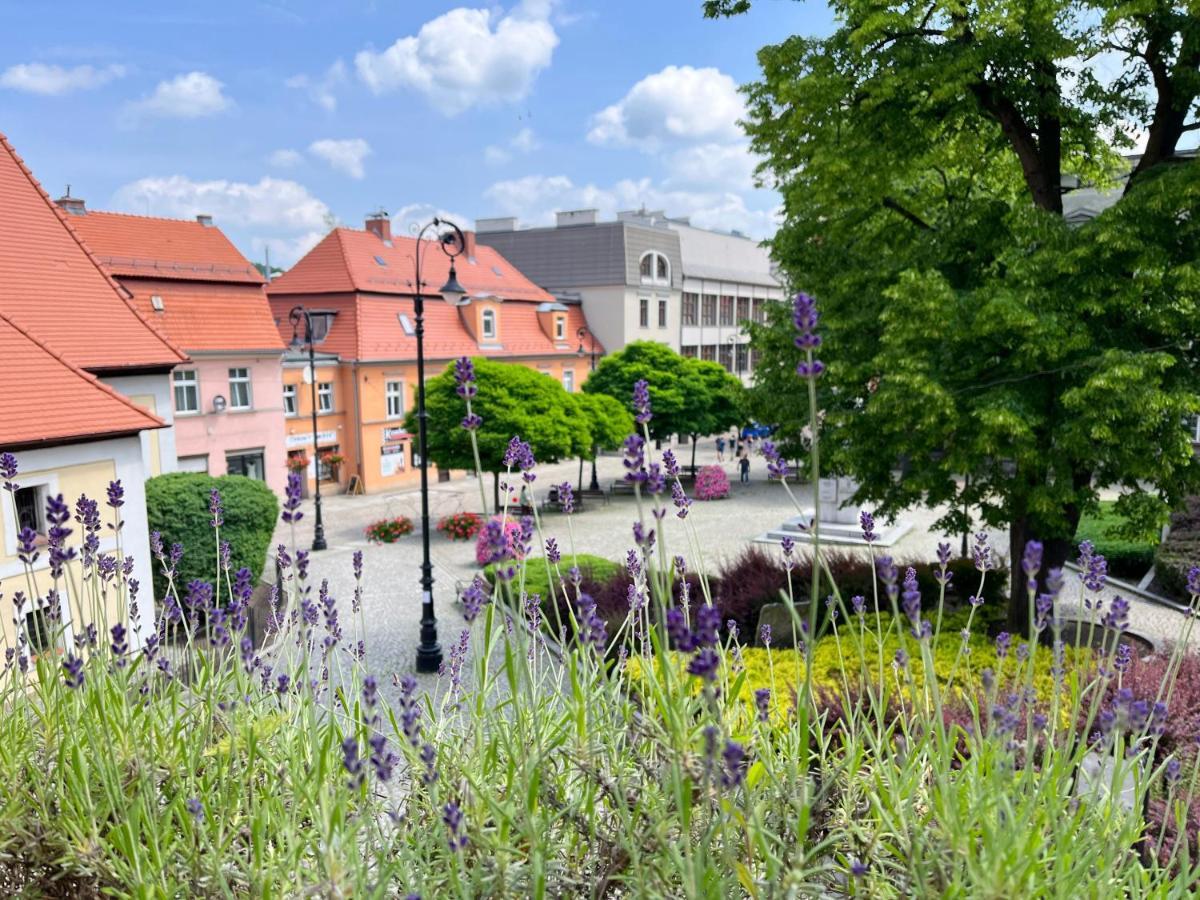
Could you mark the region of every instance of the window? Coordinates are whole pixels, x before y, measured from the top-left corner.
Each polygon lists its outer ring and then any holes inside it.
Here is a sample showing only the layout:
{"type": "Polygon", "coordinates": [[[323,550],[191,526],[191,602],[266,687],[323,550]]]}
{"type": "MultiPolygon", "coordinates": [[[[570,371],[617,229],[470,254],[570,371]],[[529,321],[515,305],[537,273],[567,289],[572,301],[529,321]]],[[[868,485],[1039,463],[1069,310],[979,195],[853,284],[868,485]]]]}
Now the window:
{"type": "Polygon", "coordinates": [[[227,474],[234,475],[240,475],[262,481],[265,481],[265,469],[264,456],[261,450],[233,452],[226,455],[227,474]]]}
{"type": "Polygon", "coordinates": [[[724,326],[733,324],[734,308],[734,297],[730,296],[722,296],[720,299],[720,324],[724,326]]]}
{"type": "Polygon", "coordinates": [[[648,306],[649,308],[649,299],[644,297],[639,298],[639,325],[644,328],[648,327],[649,317],[648,306]]]}
{"type": "Polygon", "coordinates": [[[554,332],[555,340],[560,341],[565,340],[565,332],[566,324],[564,316],[556,316],[554,323],[554,332]]]}
{"type": "Polygon", "coordinates": [[[705,294],[702,300],[702,315],[701,324],[705,326],[712,326],[717,324],[717,299],[716,295],[709,295],[705,294]]]}
{"type": "Polygon", "coordinates": [[[740,297],[737,300],[737,319],[739,323],[748,321],[750,317],[750,298],[740,297]]]}
{"type": "Polygon", "coordinates": [[[757,323],[764,323],[764,301],[761,299],[755,299],[752,301],[753,311],[753,321],[757,323]]]}
{"type": "Polygon", "coordinates": [[[495,339],[496,335],[496,316],[494,310],[484,310],[481,315],[481,327],[483,339],[495,339]]]}
{"type": "Polygon", "coordinates": [[[311,314],[312,332],[312,343],[317,344],[322,342],[327,338],[333,319],[333,314],[311,314]]]}
{"type": "Polygon", "coordinates": [[[743,343],[739,343],[735,345],[736,352],[735,367],[735,372],[738,374],[744,373],[747,369],[748,359],[748,345],[743,343]]]}
{"type": "Polygon", "coordinates": [[[668,301],[664,298],[659,298],[658,305],[658,326],[661,328],[667,328],[668,312],[668,301]]]}
{"type": "Polygon", "coordinates": [[[716,345],[703,345],[701,348],[701,359],[707,361],[716,361],[716,345]]]}
{"type": "Polygon", "coordinates": [[[25,616],[25,632],[31,652],[36,655],[49,651],[56,645],[54,637],[55,629],[50,620],[49,608],[44,606],[36,606],[25,616]]]}
{"type": "Polygon", "coordinates": [[[283,408],[285,416],[296,416],[298,412],[297,386],[294,384],[287,384],[283,386],[283,408]]]}
{"type": "Polygon", "coordinates": [[[731,344],[724,343],[719,346],[719,360],[721,365],[728,371],[732,371],[733,365],[733,348],[731,344]]]}
{"type": "Polygon", "coordinates": [[[178,457],[177,471],[192,472],[208,473],[208,454],[185,456],[178,457]]]}
{"type": "Polygon", "coordinates": [[[564,389],[568,392],[574,392],[574,370],[568,369],[564,369],[562,375],[562,381],[564,389]]]}
{"type": "Polygon", "coordinates": [[[322,481],[331,481],[336,480],[336,465],[332,462],[332,458],[339,455],[339,446],[335,446],[321,447],[317,455],[318,463],[317,467],[318,475],[318,479],[322,481]]]}
{"type": "Polygon", "coordinates": [[[697,325],[699,297],[694,293],[684,293],[682,296],[682,325],[697,325]]]}
{"type": "Polygon", "coordinates": [[[28,528],[41,535],[46,535],[46,528],[44,514],[45,486],[33,486],[18,489],[14,495],[17,514],[17,527],[18,531],[28,528]]]}
{"type": "Polygon", "coordinates": [[[195,370],[174,370],[173,375],[175,413],[180,414],[193,414],[200,412],[197,374],[195,370]]]}
{"type": "Polygon", "coordinates": [[[643,283],[670,284],[670,263],[662,253],[651,251],[644,254],[641,258],[639,266],[639,275],[643,283]]]}
{"type": "Polygon", "coordinates": [[[398,419],[404,417],[403,381],[387,381],[385,387],[387,419],[398,419]]]}
{"type": "Polygon", "coordinates": [[[317,397],[319,413],[329,413],[333,411],[334,405],[333,384],[330,382],[320,382],[318,385],[317,397]]]}
{"type": "Polygon", "coordinates": [[[697,349],[696,345],[683,345],[681,348],[681,355],[686,358],[697,358],[697,349]]]}
{"type": "Polygon", "coordinates": [[[229,373],[230,396],[229,405],[231,409],[240,410],[251,409],[251,388],[249,372],[248,368],[230,368],[229,373]]]}

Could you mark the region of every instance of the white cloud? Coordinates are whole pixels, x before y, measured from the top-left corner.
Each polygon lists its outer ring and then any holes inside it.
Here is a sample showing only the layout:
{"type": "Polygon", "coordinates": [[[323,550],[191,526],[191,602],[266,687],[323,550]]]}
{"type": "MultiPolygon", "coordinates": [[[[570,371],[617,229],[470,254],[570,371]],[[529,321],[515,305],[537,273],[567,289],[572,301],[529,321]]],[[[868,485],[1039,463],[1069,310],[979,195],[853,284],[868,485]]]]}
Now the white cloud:
{"type": "Polygon", "coordinates": [[[526,225],[553,225],[555,212],[561,210],[595,208],[602,218],[612,219],[618,211],[643,207],[662,210],[672,217],[690,217],[692,223],[702,227],[726,230],[735,229],[757,237],[765,237],[777,228],[778,209],[750,206],[742,193],[725,189],[687,190],[653,182],[650,178],[620,180],[607,188],[593,184],[577,185],[565,176],[544,176],[535,175],[493,183],[484,193],[495,215],[516,216],[526,225]]]}
{"type": "Polygon", "coordinates": [[[338,102],[335,90],[347,81],[346,66],[340,58],[332,64],[320,78],[314,78],[302,74],[286,79],[286,87],[305,90],[312,101],[328,111],[335,111],[338,102]]]}
{"type": "Polygon", "coordinates": [[[160,83],[151,95],[133,104],[129,109],[136,114],[176,118],[198,118],[217,114],[229,108],[233,104],[223,93],[223,84],[209,74],[197,70],[160,83]]]}
{"type": "Polygon", "coordinates": [[[268,158],[268,162],[273,166],[279,168],[289,168],[298,165],[303,161],[303,157],[301,153],[294,149],[288,148],[282,148],[273,152],[268,158]]]}
{"type": "Polygon", "coordinates": [[[593,116],[587,140],[600,145],[633,146],[655,151],[665,143],[690,142],[734,141],[742,136],[736,120],[744,116],[744,105],[733,78],[715,68],[698,68],[672,65],[646,77],[633,86],[624,98],[593,116]]]}
{"type": "Polygon", "coordinates": [[[669,187],[683,186],[710,190],[720,188],[742,191],[754,188],[754,170],[760,159],[751,152],[747,144],[742,142],[727,144],[712,143],[681,149],[672,154],[664,161],[669,173],[665,182],[669,187]]]}
{"type": "Polygon", "coordinates": [[[355,179],[361,179],[365,176],[364,159],[373,152],[366,140],[359,138],[341,140],[325,139],[314,141],[309,147],[309,152],[328,163],[331,167],[355,179]]]}
{"type": "Polygon", "coordinates": [[[467,230],[472,226],[472,220],[466,216],[426,203],[410,203],[394,211],[391,216],[392,234],[399,236],[414,236],[435,217],[455,223],[462,229],[467,230]]]}
{"type": "Polygon", "coordinates": [[[490,145],[485,148],[484,155],[485,161],[490,165],[499,165],[509,162],[513,157],[515,153],[526,154],[532,152],[541,146],[531,128],[526,127],[517,132],[505,145],[490,145]]]}
{"type": "Polygon", "coordinates": [[[203,213],[212,215],[217,225],[227,230],[239,230],[256,253],[269,243],[273,263],[290,264],[325,234],[332,216],[328,206],[295,181],[265,177],[254,184],[224,180],[196,181],[180,175],[164,177],[147,177],[121,187],[113,197],[113,207],[135,213],[187,218],[203,213]]]}
{"type": "Polygon", "coordinates": [[[34,62],[13,65],[0,74],[0,86],[35,94],[50,96],[63,95],[74,91],[95,89],[124,76],[126,72],[125,66],[114,64],[99,68],[88,65],[81,65],[70,68],[34,62]]]}
{"type": "Polygon", "coordinates": [[[553,3],[548,0],[525,0],[505,14],[489,9],[456,8],[424,24],[416,35],[403,37],[381,52],[362,50],[354,59],[359,76],[376,95],[402,88],[414,89],[424,94],[433,106],[451,116],[476,105],[520,100],[528,93],[537,74],[549,65],[559,39],[550,20],[553,3]]]}

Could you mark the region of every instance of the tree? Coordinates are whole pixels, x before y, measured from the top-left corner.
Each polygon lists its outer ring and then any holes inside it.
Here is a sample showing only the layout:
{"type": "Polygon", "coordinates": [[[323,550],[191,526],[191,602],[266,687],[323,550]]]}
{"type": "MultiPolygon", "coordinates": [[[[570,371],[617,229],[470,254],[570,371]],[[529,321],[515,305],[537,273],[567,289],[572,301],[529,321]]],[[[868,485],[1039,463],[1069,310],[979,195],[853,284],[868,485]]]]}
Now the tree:
{"type": "Polygon", "coordinates": [[[648,381],[653,418],[649,425],[651,437],[664,440],[675,434],[695,436],[716,433],[741,421],[741,383],[716,363],[686,358],[664,345],[649,341],[637,341],[627,345],[619,352],[606,356],[584,384],[585,393],[613,396],[631,411],[633,387],[638,380],[648,381]]]}
{"type": "MultiPolygon", "coordinates": [[[[495,504],[499,508],[498,474],[506,469],[502,460],[511,437],[518,436],[529,443],[538,462],[552,462],[586,453],[593,443],[588,419],[577,400],[555,379],[522,365],[474,358],[478,394],[472,401],[473,411],[482,417],[483,422],[477,433],[482,469],[492,473],[495,504]]],[[[474,470],[475,466],[469,434],[460,426],[466,412],[465,400],[457,394],[452,363],[444,371],[426,382],[427,446],[429,459],[442,468],[474,470]]],[[[405,428],[414,435],[417,431],[416,412],[411,410],[405,420],[405,428]]]]}
{"type": "MultiPolygon", "coordinates": [[[[1101,486],[1121,487],[1125,507],[1152,518],[1198,487],[1198,468],[1181,421],[1197,412],[1197,314],[1200,310],[1200,167],[1176,150],[1194,122],[1200,86],[1200,18],[1171,3],[1070,2],[930,3],[918,6],[880,0],[834,0],[837,29],[825,39],[794,37],[760,51],[763,79],[748,87],[748,133],[784,199],[785,222],[773,242],[774,255],[796,283],[819,297],[828,371],[820,384],[831,463],[860,480],[859,498],[889,514],[918,501],[955,509],[937,524],[958,531],[965,527],[964,504],[989,524],[1010,526],[1011,625],[1025,628],[1029,614],[1020,555],[1028,538],[1045,541],[1044,573],[1067,558],[1080,514],[1094,505],[1101,486]],[[1072,227],[1062,219],[1064,174],[1120,193],[1115,205],[1083,225],[1072,227]],[[1128,128],[1146,132],[1146,151],[1126,162],[1117,151],[1131,145],[1128,128]]],[[[783,310],[753,336],[765,358],[755,390],[760,404],[780,398],[780,378],[798,359],[783,310]]],[[[746,0],[712,0],[704,6],[710,16],[746,11],[746,0]]]]}

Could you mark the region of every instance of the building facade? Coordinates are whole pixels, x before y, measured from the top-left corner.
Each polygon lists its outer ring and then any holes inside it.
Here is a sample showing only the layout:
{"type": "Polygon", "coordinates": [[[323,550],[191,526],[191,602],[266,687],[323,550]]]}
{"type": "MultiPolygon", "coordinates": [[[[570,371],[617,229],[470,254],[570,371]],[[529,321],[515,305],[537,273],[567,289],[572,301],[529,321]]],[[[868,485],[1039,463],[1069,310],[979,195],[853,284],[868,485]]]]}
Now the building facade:
{"type": "MultiPolygon", "coordinates": [[[[291,269],[267,287],[278,332],[286,344],[303,337],[304,325],[296,332],[289,314],[301,306],[313,317],[316,364],[310,375],[306,345],[289,350],[283,365],[284,441],[291,466],[308,471],[309,490],[317,476],[337,490],[356,475],[365,491],[377,492],[411,485],[419,476],[415,436],[404,430],[404,417],[415,404],[417,377],[413,297],[415,238],[392,237],[386,214],[370,218],[364,231],[338,227],[291,269]],[[318,418],[314,445],[312,419],[314,395],[318,418]]],[[[579,302],[562,302],[531,282],[499,252],[476,243],[474,233],[466,232],[467,247],[456,263],[456,275],[468,294],[460,306],[448,306],[436,292],[448,277],[449,260],[433,242],[421,250],[427,378],[440,373],[449,362],[462,356],[484,356],[527,365],[562,383],[568,391],[578,390],[588,370],[588,359],[578,353],[578,331],[589,327],[579,302]]]]}
{"type": "Polygon", "coordinates": [[[479,243],[494,248],[537,284],[559,298],[579,301],[599,343],[614,351],[636,340],[658,341],[679,351],[680,303],[683,282],[679,235],[669,227],[661,213],[619,213],[617,221],[599,221],[596,209],[558,212],[555,226],[519,229],[516,218],[481,219],[476,222],[479,243]]]}
{"type": "Polygon", "coordinates": [[[64,197],[57,201],[96,258],[129,294],[142,316],[188,355],[189,361],[173,370],[169,403],[174,423],[173,434],[179,469],[219,475],[238,474],[262,480],[281,494],[287,482],[281,359],[284,351],[264,290],[265,280],[208,216],[182,220],[90,211],[79,198],[64,197]]]}

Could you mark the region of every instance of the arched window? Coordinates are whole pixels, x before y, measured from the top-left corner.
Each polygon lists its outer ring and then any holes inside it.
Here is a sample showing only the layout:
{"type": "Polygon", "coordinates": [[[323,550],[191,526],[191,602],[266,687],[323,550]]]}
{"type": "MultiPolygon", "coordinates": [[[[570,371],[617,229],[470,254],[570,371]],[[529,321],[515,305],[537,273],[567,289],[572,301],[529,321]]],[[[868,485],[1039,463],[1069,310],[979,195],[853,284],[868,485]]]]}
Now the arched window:
{"type": "Polygon", "coordinates": [[[482,312],[481,317],[482,336],[486,339],[494,339],[496,336],[496,316],[494,311],[489,309],[482,312]]]}
{"type": "Polygon", "coordinates": [[[639,269],[641,281],[644,283],[665,284],[670,284],[670,264],[666,256],[654,251],[649,251],[641,257],[639,269]]]}

